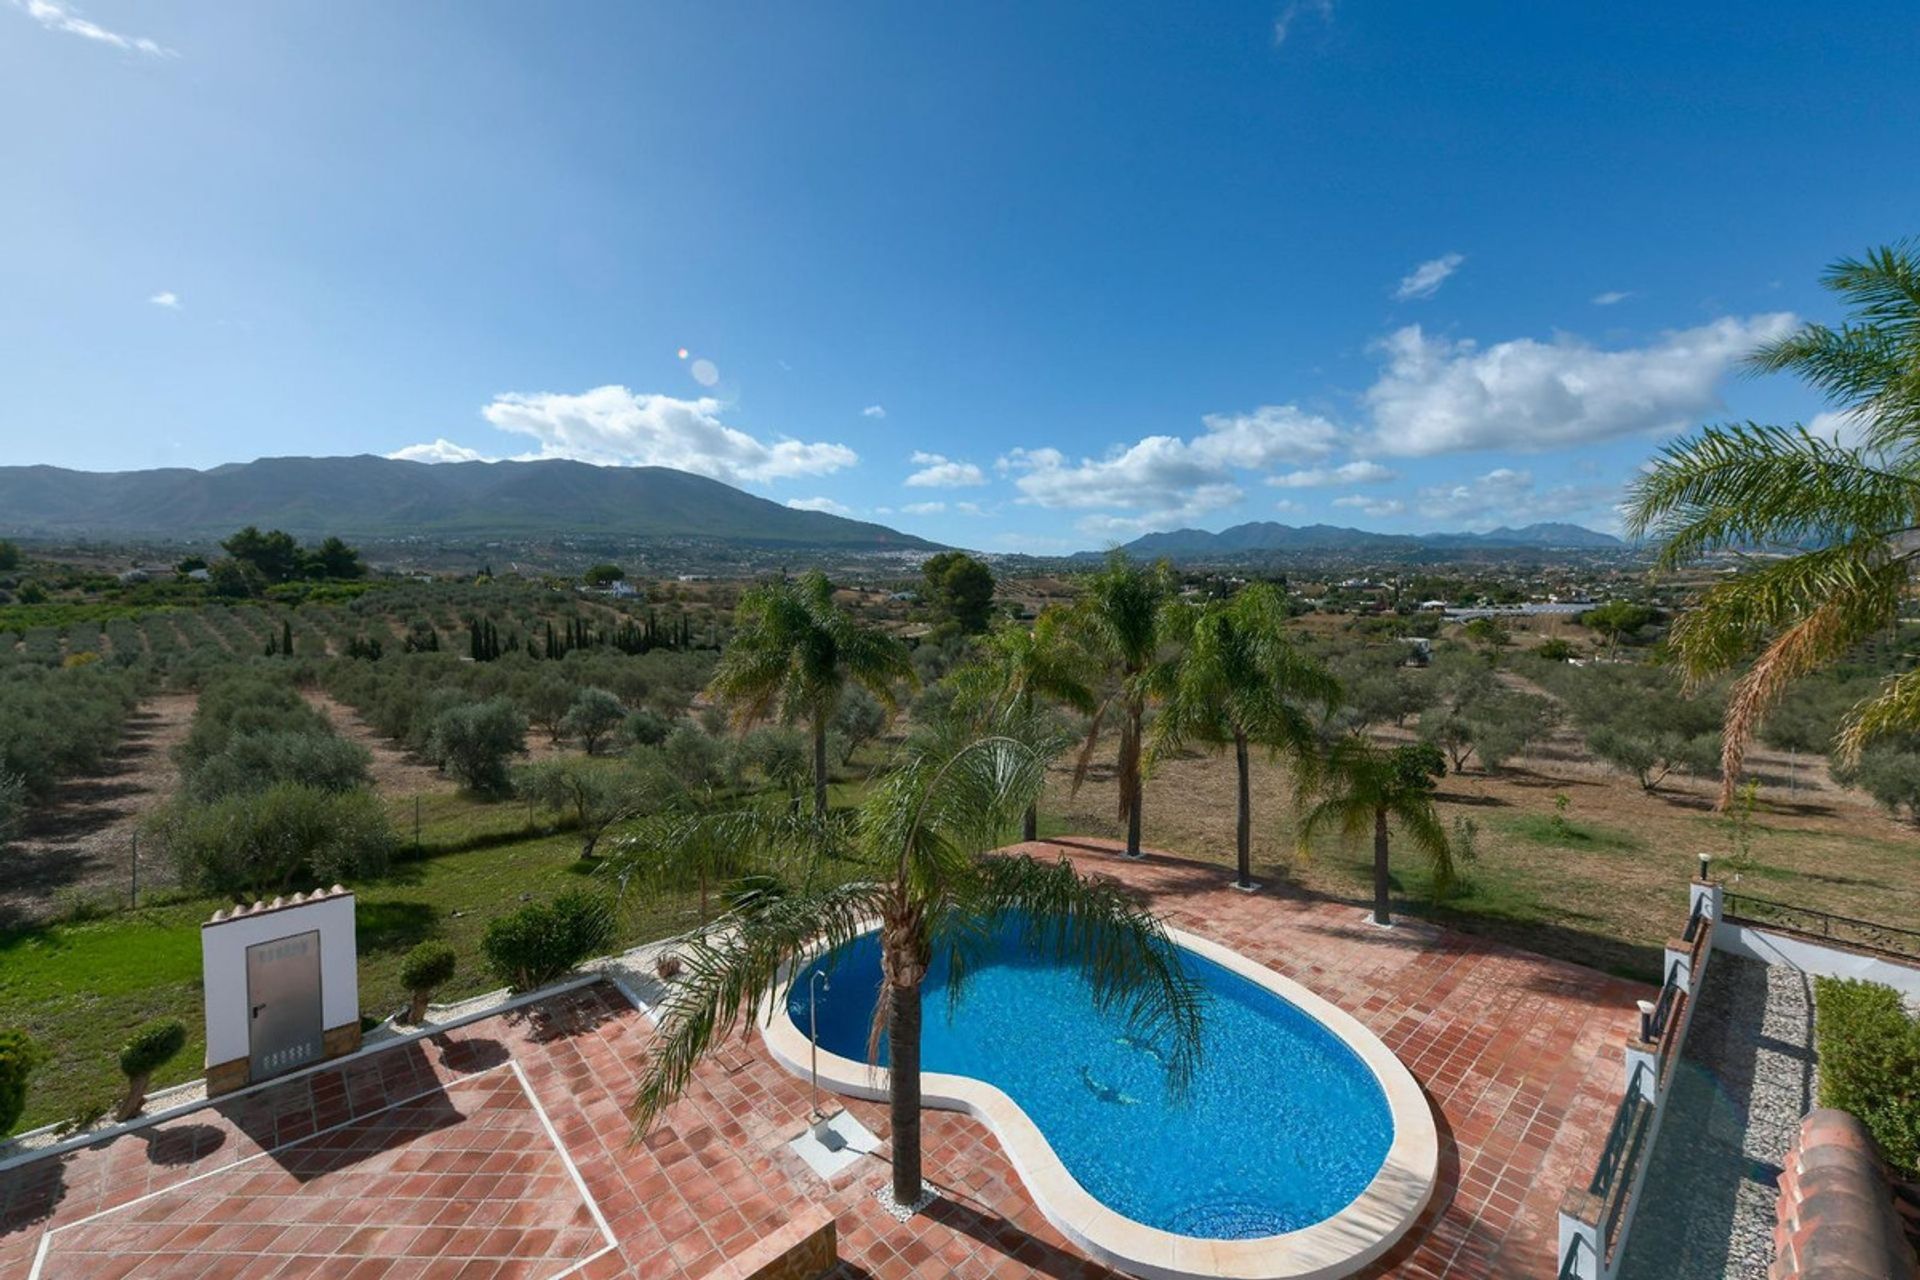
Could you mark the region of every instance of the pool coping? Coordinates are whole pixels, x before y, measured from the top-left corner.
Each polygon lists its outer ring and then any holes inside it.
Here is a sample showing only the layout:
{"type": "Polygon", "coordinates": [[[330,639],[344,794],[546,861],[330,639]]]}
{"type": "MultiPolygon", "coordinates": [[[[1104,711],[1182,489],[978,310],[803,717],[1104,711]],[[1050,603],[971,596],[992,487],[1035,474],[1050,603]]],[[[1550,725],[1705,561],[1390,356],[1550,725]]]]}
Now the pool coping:
{"type": "MultiPolygon", "coordinates": [[[[1353,1201],[1332,1217],[1290,1233],[1244,1240],[1218,1240],[1181,1236],[1129,1219],[1095,1198],[1071,1175],[1035,1122],[1000,1088],[971,1077],[934,1072],[922,1073],[923,1105],[961,1111],[983,1121],[996,1135],[1036,1206],[1055,1228],[1094,1258],[1148,1280],[1328,1280],[1353,1274],[1394,1247],[1425,1211],[1437,1184],[1439,1140],[1430,1105],[1414,1076],[1372,1031],[1350,1014],[1296,982],[1210,939],[1168,926],[1170,940],[1260,986],[1320,1022],[1364,1062],[1384,1091],[1394,1123],[1394,1137],[1378,1173],[1353,1201]]],[[[803,1077],[809,1076],[810,1041],[783,1009],[791,966],[768,996],[758,1019],[768,1050],[785,1068],[803,1077]]],[[[819,1050],[819,1082],[838,1092],[883,1103],[888,1097],[888,1070],[819,1050]]]]}

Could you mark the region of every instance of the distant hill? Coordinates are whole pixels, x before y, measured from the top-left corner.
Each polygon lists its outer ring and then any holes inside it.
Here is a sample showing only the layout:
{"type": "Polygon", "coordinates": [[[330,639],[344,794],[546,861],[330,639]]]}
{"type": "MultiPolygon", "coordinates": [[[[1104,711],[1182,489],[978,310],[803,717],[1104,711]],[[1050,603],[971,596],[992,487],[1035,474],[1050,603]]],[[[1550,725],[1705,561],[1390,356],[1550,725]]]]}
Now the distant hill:
{"type": "Polygon", "coordinates": [[[1243,557],[1268,553],[1406,553],[1458,549],[1620,550],[1627,546],[1621,539],[1579,526],[1561,523],[1538,523],[1515,529],[1503,527],[1484,533],[1383,534],[1352,528],[1319,524],[1297,527],[1274,522],[1250,522],[1216,532],[1188,529],[1145,535],[1122,546],[1129,555],[1142,558],[1198,559],[1212,557],[1243,557]]]}
{"type": "Polygon", "coordinates": [[[0,467],[0,535],[183,538],[223,537],[248,524],[280,528],[303,538],[334,534],[350,538],[537,538],[574,535],[639,539],[697,539],[760,545],[854,549],[936,549],[938,545],[876,524],[790,508],[698,475],[660,467],[604,467],[563,460],[429,464],[365,456],[268,458],[201,471],[180,468],[108,473],[84,472],[44,466],[0,467]]]}

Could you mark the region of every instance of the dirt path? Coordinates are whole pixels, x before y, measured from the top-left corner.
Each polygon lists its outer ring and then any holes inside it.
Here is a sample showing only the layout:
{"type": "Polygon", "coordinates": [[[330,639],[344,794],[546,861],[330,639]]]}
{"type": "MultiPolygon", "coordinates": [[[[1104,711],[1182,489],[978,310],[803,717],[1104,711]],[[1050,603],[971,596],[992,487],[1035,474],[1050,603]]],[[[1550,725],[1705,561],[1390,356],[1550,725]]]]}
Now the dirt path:
{"type": "Polygon", "coordinates": [[[307,690],[304,694],[309,703],[327,715],[340,735],[366,748],[373,756],[371,772],[375,787],[381,796],[388,798],[449,789],[448,779],[434,766],[421,760],[368,725],[353,708],[318,690],[307,690]]]}
{"type": "MultiPolygon", "coordinates": [[[[171,750],[187,736],[197,699],[193,694],[168,694],[151,699],[130,716],[121,746],[100,773],[63,780],[48,803],[34,807],[21,834],[0,856],[0,928],[55,915],[68,896],[111,897],[124,902],[130,887],[135,832],[148,811],[172,795],[179,782],[171,750]]],[[[142,890],[170,883],[164,869],[143,859],[140,868],[142,890]]]]}

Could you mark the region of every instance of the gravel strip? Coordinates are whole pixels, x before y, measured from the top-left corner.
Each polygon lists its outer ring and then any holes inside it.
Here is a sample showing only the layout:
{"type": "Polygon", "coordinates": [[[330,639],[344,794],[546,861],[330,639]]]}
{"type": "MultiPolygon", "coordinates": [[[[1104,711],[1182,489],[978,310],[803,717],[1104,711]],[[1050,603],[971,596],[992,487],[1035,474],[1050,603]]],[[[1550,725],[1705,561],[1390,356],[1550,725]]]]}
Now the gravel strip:
{"type": "Polygon", "coordinates": [[[1765,1280],[1772,1259],[1778,1175],[1801,1118],[1813,1107],[1812,978],[1795,970],[1720,953],[1714,954],[1677,1071],[1619,1274],[1627,1280],[1765,1280]]]}

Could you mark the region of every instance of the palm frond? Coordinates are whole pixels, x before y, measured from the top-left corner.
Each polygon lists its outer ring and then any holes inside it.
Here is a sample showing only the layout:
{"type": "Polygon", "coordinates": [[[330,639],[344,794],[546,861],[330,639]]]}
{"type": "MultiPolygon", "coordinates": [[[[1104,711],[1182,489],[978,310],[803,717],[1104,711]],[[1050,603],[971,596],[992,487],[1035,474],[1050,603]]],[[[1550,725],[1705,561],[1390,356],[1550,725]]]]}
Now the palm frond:
{"type": "Polygon", "coordinates": [[[679,946],[683,970],[661,1012],[659,1027],[629,1113],[634,1141],[644,1135],[665,1108],[682,1095],[704,1053],[750,1020],[764,995],[775,990],[785,967],[818,947],[834,948],[855,938],[883,906],[885,887],[872,884],[852,884],[776,900],[754,913],[729,920],[724,928],[705,931],[679,946]]]}
{"type": "Polygon", "coordinates": [[[1175,1089],[1186,1088],[1203,1055],[1202,1027],[1207,1001],[1206,991],[1186,969],[1159,919],[1140,909],[1117,883],[1081,876],[1065,858],[1050,863],[1026,856],[992,856],[979,860],[975,874],[939,922],[934,937],[947,945],[972,921],[983,921],[988,931],[1009,921],[1018,930],[1023,954],[1041,956],[1078,971],[1087,983],[1097,1008],[1119,1014],[1136,1033],[1159,1041],[1165,1048],[1168,1079],[1175,1089]]]}
{"type": "Polygon", "coordinates": [[[1764,546],[1854,542],[1911,527],[1920,517],[1920,481],[1906,464],[1884,464],[1866,450],[1847,448],[1802,430],[1749,423],[1707,427],[1697,436],[1669,444],[1628,492],[1625,521],[1630,537],[1651,536],[1661,540],[1659,563],[1664,569],[1684,565],[1714,551],[1764,546]]]}

